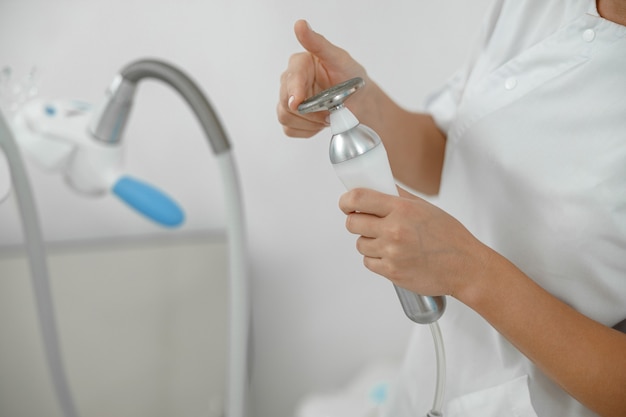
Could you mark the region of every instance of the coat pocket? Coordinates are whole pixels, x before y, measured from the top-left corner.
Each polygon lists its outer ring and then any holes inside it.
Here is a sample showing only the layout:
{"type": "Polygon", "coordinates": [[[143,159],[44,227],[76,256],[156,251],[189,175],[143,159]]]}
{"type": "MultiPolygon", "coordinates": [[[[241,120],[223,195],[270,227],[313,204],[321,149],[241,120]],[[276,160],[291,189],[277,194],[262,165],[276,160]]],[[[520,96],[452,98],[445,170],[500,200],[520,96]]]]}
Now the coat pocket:
{"type": "Polygon", "coordinates": [[[444,414],[447,417],[538,417],[531,403],[528,385],[528,376],[525,375],[497,386],[462,396],[454,399],[450,401],[444,414]]]}

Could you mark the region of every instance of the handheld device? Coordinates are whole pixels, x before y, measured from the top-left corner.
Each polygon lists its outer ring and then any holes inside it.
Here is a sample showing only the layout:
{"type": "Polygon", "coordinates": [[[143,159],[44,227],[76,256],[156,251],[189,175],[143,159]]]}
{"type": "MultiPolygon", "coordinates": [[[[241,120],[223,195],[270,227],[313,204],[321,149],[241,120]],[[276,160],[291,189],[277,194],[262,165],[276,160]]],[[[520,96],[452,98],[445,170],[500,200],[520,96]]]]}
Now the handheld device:
{"type": "MultiPolygon", "coordinates": [[[[299,105],[298,110],[301,114],[326,110],[330,111],[330,125],[332,134],[329,153],[331,162],[336,173],[348,191],[355,188],[367,188],[393,195],[398,195],[398,193],[383,143],[375,131],[359,122],[352,112],[344,106],[344,101],[365,84],[362,78],[357,77],[332,87],[306,100],[299,105]]],[[[408,318],[416,323],[427,324],[435,322],[444,312],[446,303],[444,296],[424,296],[394,285],[403,309],[408,318]]]]}

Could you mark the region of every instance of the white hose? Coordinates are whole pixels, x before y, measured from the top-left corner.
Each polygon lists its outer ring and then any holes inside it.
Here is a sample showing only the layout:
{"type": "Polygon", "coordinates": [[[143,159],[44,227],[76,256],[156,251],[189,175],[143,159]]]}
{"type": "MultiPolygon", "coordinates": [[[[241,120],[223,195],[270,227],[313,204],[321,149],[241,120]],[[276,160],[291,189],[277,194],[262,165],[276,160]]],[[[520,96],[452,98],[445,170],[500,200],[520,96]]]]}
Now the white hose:
{"type": "Polygon", "coordinates": [[[17,145],[0,111],[0,147],[5,151],[12,177],[18,204],[31,276],[42,340],[52,383],[62,412],[65,417],[78,417],[69,386],[60,349],[60,342],[58,337],[54,306],[51,291],[45,249],[33,195],[27,173],[17,145]]]}
{"type": "Polygon", "coordinates": [[[223,179],[229,248],[230,286],[230,325],[229,348],[229,369],[227,417],[243,417],[248,416],[248,358],[250,319],[250,303],[247,256],[246,229],[240,187],[234,159],[230,150],[217,155],[223,179]]]}
{"type": "Polygon", "coordinates": [[[436,321],[429,324],[433,338],[436,356],[437,373],[436,374],[436,383],[435,394],[432,409],[427,415],[427,417],[439,417],[443,416],[442,410],[446,383],[446,362],[443,338],[438,322],[436,321]]]}

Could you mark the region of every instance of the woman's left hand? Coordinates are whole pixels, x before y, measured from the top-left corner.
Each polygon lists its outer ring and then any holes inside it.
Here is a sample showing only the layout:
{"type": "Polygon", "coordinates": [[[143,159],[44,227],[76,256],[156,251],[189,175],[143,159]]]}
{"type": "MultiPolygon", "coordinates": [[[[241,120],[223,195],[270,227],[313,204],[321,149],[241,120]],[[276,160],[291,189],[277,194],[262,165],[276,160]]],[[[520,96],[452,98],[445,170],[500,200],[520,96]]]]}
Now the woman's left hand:
{"type": "Polygon", "coordinates": [[[347,214],[346,227],[351,233],[360,235],[357,241],[357,249],[364,257],[364,265],[372,271],[386,277],[399,286],[423,295],[455,295],[463,286],[471,285],[474,277],[479,277],[494,252],[477,240],[463,225],[444,211],[418,197],[397,197],[366,189],[355,189],[342,195],[339,204],[342,211],[347,214]]]}
{"type": "Polygon", "coordinates": [[[440,209],[417,197],[396,197],[365,189],[357,189],[344,194],[340,201],[340,207],[348,215],[347,226],[349,231],[358,235],[357,248],[364,256],[364,263],[369,269],[388,278],[397,285],[423,295],[452,295],[478,313],[547,375],[573,397],[600,415],[623,416],[626,408],[626,398],[623,393],[626,382],[626,335],[585,316],[554,296],[538,285],[513,264],[477,240],[455,219],[440,209]]]}

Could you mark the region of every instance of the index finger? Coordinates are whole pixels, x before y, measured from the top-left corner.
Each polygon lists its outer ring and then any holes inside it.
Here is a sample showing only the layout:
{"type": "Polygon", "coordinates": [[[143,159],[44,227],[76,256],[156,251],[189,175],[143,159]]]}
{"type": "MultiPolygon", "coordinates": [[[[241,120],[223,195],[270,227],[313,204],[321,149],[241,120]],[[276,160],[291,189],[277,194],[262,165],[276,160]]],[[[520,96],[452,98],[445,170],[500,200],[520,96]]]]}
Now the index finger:
{"type": "Polygon", "coordinates": [[[362,188],[357,188],[343,194],[340,198],[339,203],[340,209],[346,214],[357,212],[371,214],[380,217],[385,217],[391,213],[393,200],[397,197],[370,189],[362,188]]]}
{"type": "Polygon", "coordinates": [[[287,69],[283,74],[281,82],[281,98],[287,106],[291,112],[297,113],[297,106],[308,97],[313,95],[313,83],[315,78],[313,56],[308,53],[304,52],[292,55],[289,60],[287,69]]]}

